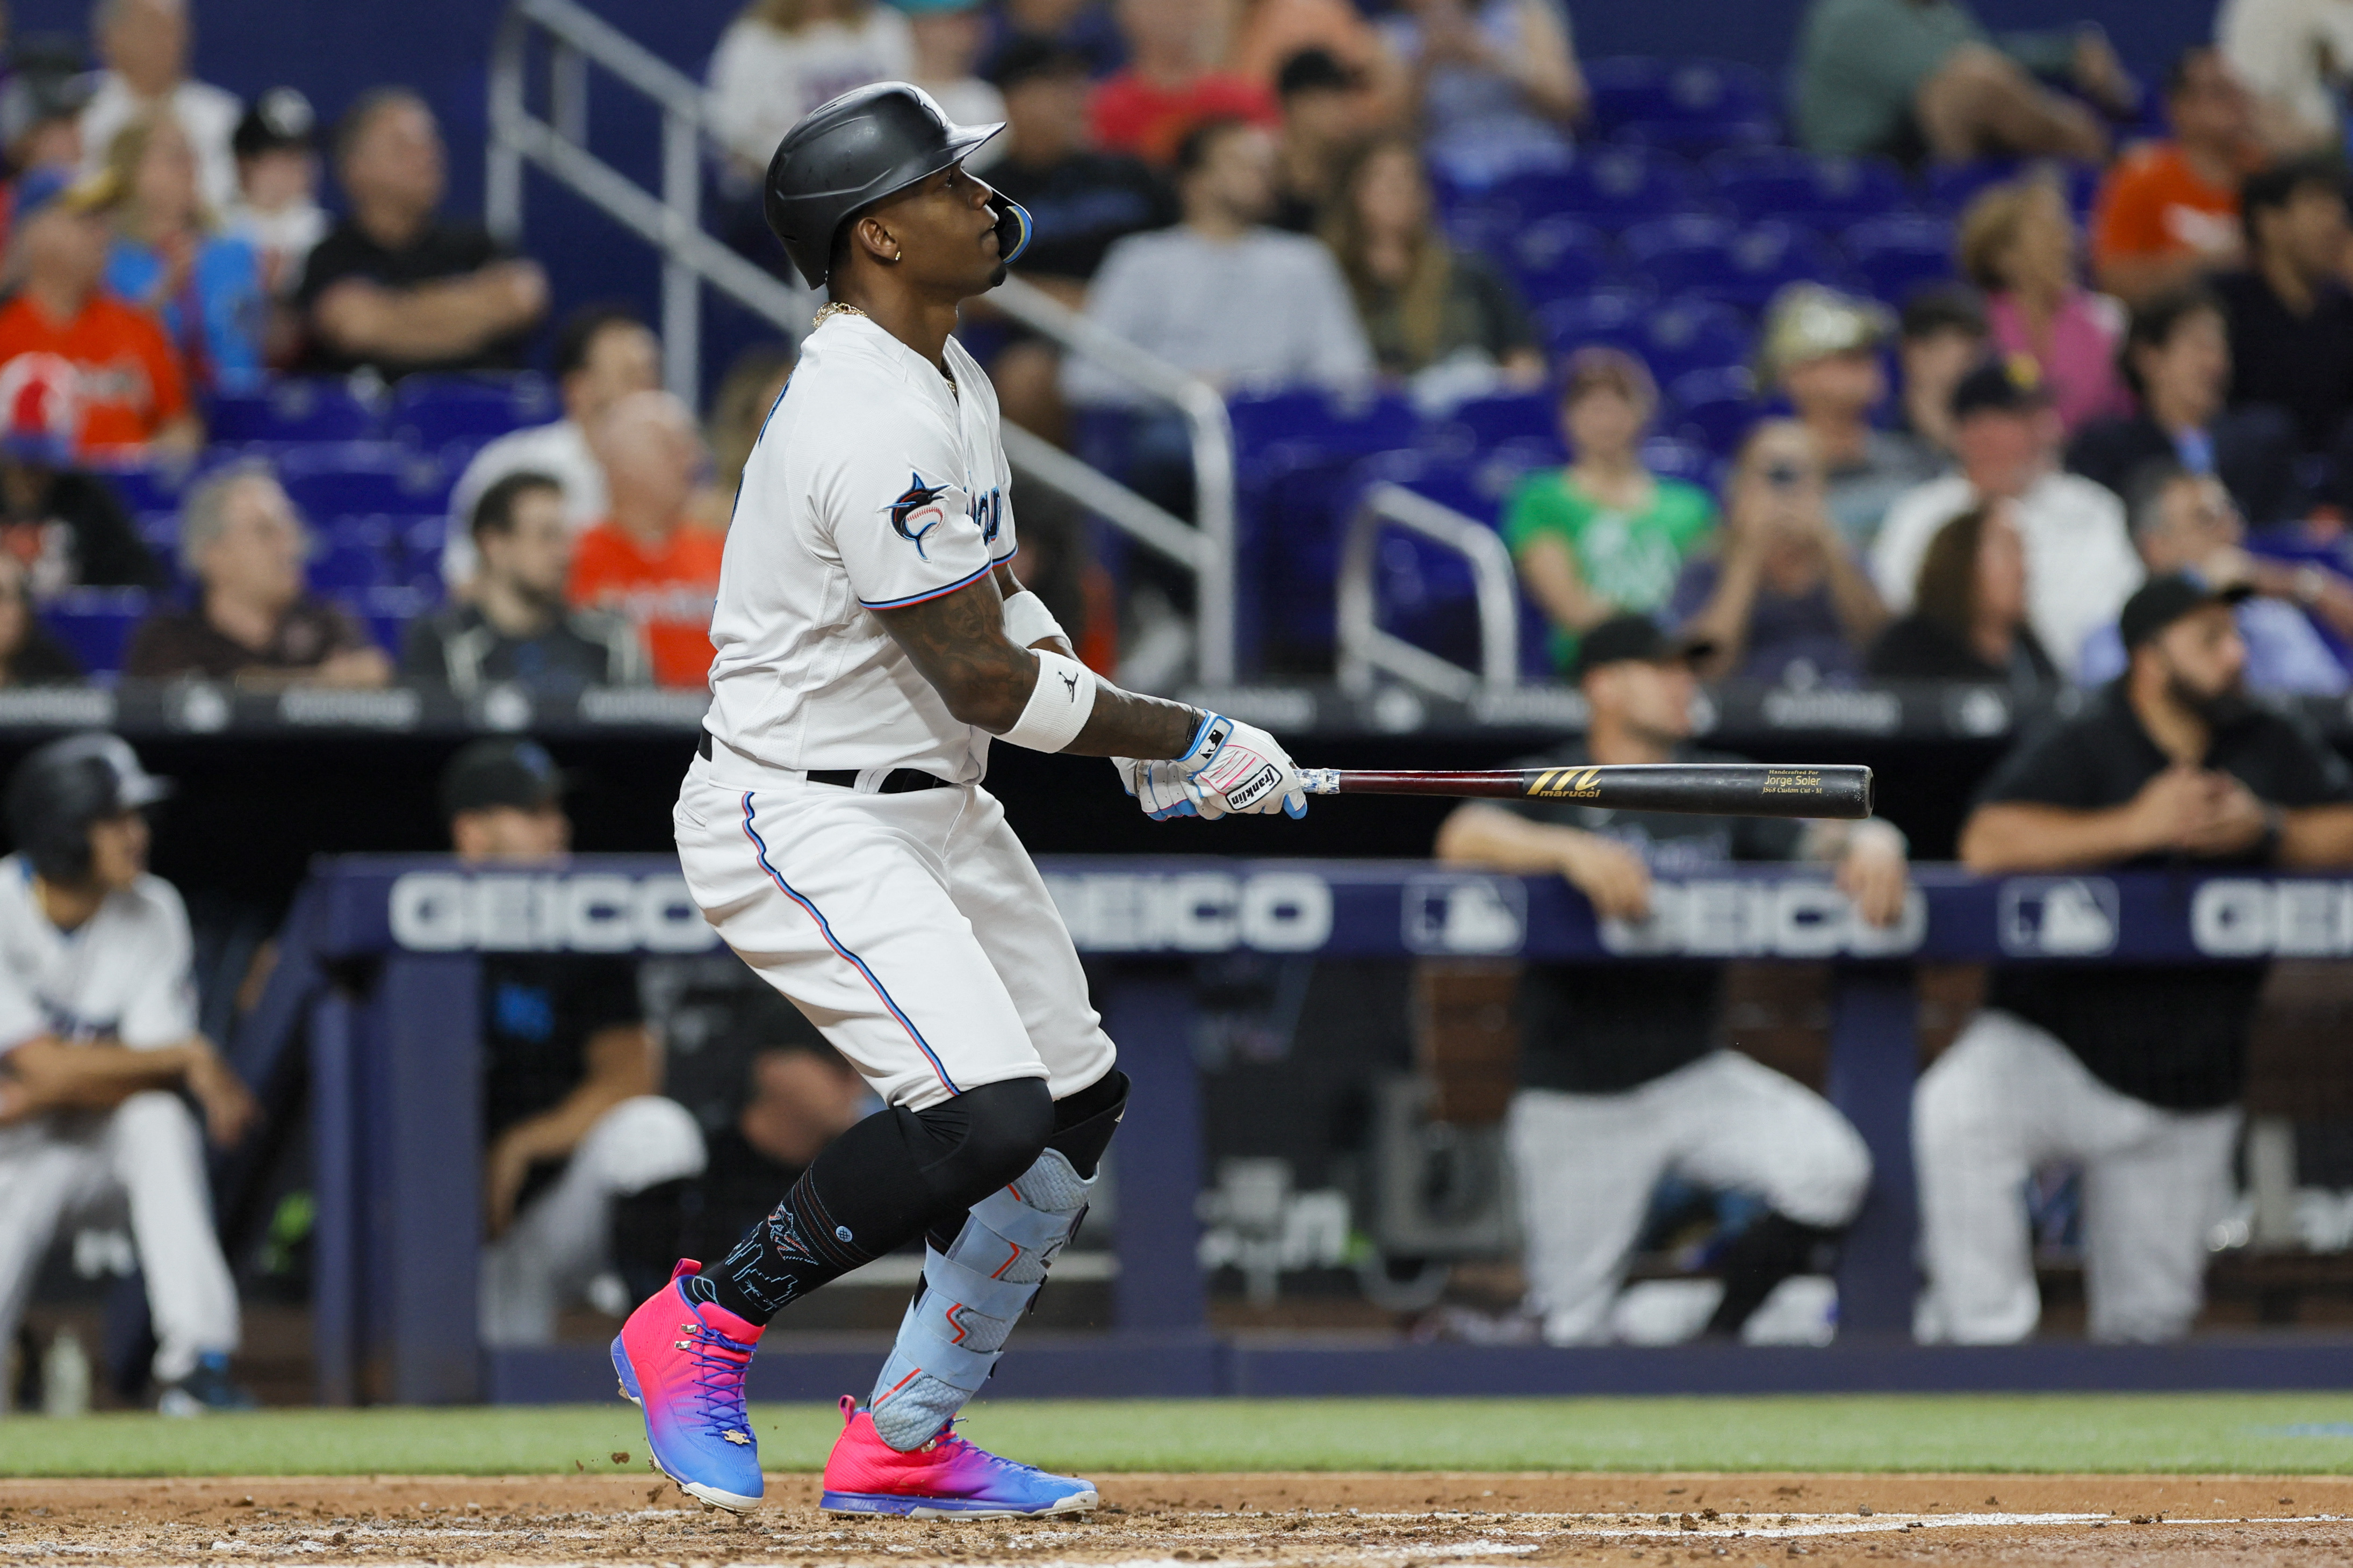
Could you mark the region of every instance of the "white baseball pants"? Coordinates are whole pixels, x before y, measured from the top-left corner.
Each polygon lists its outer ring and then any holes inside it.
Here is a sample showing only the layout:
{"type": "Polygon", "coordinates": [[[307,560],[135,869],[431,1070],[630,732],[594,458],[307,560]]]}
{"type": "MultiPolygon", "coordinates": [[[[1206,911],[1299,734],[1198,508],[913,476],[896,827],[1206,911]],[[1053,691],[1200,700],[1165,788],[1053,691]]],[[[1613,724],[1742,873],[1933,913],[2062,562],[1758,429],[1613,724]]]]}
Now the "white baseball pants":
{"type": "Polygon", "coordinates": [[[977,784],[886,795],[807,782],[757,792],[723,786],[701,758],[691,765],[673,816],[683,872],[701,910],[732,948],[807,1016],[888,1102],[919,1111],[987,1082],[1042,1077],[1057,1099],[1089,1086],[1110,1069],[1116,1053],[1089,1002],[1085,973],[1050,893],[994,797],[977,784]]]}
{"type": "Polygon", "coordinates": [[[1705,1186],[1750,1192],[1789,1219],[1818,1227],[1839,1227],[1852,1220],[1867,1192],[1872,1166],[1861,1136],[1836,1110],[1809,1089],[1736,1051],[1719,1050],[1630,1090],[1613,1094],[1574,1094],[1538,1089],[1523,1089],[1513,1099],[1506,1133],[1517,1176],[1531,1303],[1542,1315],[1545,1339],[1555,1344],[1598,1343],[1609,1338],[1610,1310],[1657,1183],[1670,1172],[1705,1186]]]}
{"type": "Polygon", "coordinates": [[[700,1127],[686,1108],[659,1095],[644,1095],[621,1101],[590,1126],[554,1182],[522,1205],[505,1232],[482,1248],[479,1282],[479,1321],[482,1340],[491,1346],[543,1345],[553,1342],[558,1308],[577,1298],[596,1275],[610,1267],[610,1215],[613,1200],[702,1173],[707,1158],[700,1127]]]}
{"type": "Polygon", "coordinates": [[[62,1227],[128,1222],[142,1273],[158,1347],[151,1367],[158,1382],[172,1383],[192,1372],[202,1353],[234,1352],[239,1341],[239,1303],[211,1215],[203,1136],[195,1117],[175,1093],[152,1090],[134,1094],[108,1114],[51,1116],[0,1134],[0,1345],[13,1341],[43,1257],[62,1227]]]}
{"type": "Polygon", "coordinates": [[[2090,1333],[2098,1340],[2151,1342],[2186,1334],[2200,1307],[2208,1235],[2226,1203],[2239,1116],[2236,1107],[2185,1112],[2152,1106],[2102,1083],[2057,1037],[2010,1013],[1981,1011],[1918,1082],[1914,1100],[1914,1135],[1927,1288],[1915,1316],[1915,1337],[1928,1342],[2006,1343],[2031,1335],[2041,1312],[2023,1189],[2033,1166],[2049,1161],[2079,1161],[2084,1167],[2083,1221],[2090,1333]]]}

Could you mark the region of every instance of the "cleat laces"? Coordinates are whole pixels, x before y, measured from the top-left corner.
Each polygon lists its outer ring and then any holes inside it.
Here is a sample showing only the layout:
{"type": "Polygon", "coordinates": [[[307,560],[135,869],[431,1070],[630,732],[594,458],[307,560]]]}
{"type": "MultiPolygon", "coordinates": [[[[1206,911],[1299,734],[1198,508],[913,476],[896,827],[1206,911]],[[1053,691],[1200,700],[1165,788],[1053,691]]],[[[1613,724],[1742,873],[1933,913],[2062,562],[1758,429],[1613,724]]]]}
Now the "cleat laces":
{"type": "Polygon", "coordinates": [[[976,1456],[997,1468],[1016,1474],[1045,1474],[1038,1467],[999,1456],[974,1443],[955,1430],[964,1419],[958,1416],[948,1422],[919,1451],[938,1452],[943,1458],[952,1462],[968,1456],[976,1456]]]}
{"type": "Polygon", "coordinates": [[[744,1395],[744,1373],[754,1347],[733,1340],[696,1320],[681,1325],[681,1332],[688,1337],[672,1342],[691,1356],[694,1365],[691,1379],[705,1428],[715,1435],[739,1444],[750,1442],[744,1395]]]}

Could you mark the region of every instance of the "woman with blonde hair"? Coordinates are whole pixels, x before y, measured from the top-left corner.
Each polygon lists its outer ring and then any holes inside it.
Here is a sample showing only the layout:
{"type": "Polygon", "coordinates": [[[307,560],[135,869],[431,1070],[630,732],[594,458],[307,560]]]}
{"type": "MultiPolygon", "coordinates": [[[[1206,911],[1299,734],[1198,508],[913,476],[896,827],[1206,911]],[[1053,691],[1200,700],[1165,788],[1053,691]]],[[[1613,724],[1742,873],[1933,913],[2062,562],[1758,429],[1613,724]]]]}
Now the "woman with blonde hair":
{"type": "Polygon", "coordinates": [[[2092,422],[2129,415],[2134,405],[2117,368],[2116,353],[2124,331],[2124,312],[2117,301],[2083,288],[2080,280],[2078,229],[2056,174],[2045,170],[1980,191],[1964,212],[1957,245],[1962,275],[1987,295],[1987,321],[1998,352],[2031,358],[2052,392],[2054,405],[2069,436],[2092,422]]]}
{"type": "Polygon", "coordinates": [[[712,57],[706,76],[706,108],[713,133],[728,153],[732,168],[755,184],[786,131],[806,113],[846,91],[878,81],[912,79],[915,74],[915,52],[907,19],[899,10],[870,0],[752,0],[725,29],[712,57]]]}
{"type": "Polygon", "coordinates": [[[1356,152],[1344,166],[1320,233],[1346,279],[1380,371],[1391,376],[1407,377],[1448,362],[1467,361],[1496,366],[1507,385],[1525,390],[1542,384],[1545,368],[1533,324],[1516,287],[1482,257],[1455,250],[1435,226],[1431,191],[1415,142],[1401,134],[1379,136],[1356,152]]]}
{"type": "Polygon", "coordinates": [[[136,118],[118,132],[108,147],[101,177],[111,195],[114,230],[103,280],[111,292],[154,315],[189,369],[192,384],[233,391],[259,385],[267,372],[272,341],[272,307],[259,252],[246,239],[220,233],[201,195],[199,159],[186,132],[169,113],[136,118]]]}
{"type": "Polygon", "coordinates": [[[1824,462],[1812,434],[1794,419],[1767,419],[1754,426],[1743,445],[1725,489],[1725,513],[1719,551],[1686,564],[1669,605],[1669,619],[1679,621],[1687,638],[1712,646],[1704,673],[1779,684],[1804,684],[1854,676],[1862,669],[1862,653],[1888,620],[1878,592],[1851,554],[1827,508],[1824,462]]]}

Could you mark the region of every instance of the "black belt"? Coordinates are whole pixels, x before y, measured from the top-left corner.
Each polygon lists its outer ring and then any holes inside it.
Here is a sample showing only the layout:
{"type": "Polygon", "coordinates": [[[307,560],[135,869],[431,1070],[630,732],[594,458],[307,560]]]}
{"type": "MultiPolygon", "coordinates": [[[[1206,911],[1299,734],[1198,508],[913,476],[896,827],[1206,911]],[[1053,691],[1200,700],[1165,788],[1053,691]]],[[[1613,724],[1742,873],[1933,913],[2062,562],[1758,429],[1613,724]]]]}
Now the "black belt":
{"type": "MultiPolygon", "coordinates": [[[[950,786],[950,782],[917,770],[900,767],[884,775],[876,792],[888,795],[910,793],[950,786]]],[[[846,789],[856,789],[859,773],[856,769],[807,770],[806,776],[811,782],[846,789]]],[[[697,749],[700,755],[705,762],[712,759],[712,736],[707,729],[700,733],[697,749]]]]}

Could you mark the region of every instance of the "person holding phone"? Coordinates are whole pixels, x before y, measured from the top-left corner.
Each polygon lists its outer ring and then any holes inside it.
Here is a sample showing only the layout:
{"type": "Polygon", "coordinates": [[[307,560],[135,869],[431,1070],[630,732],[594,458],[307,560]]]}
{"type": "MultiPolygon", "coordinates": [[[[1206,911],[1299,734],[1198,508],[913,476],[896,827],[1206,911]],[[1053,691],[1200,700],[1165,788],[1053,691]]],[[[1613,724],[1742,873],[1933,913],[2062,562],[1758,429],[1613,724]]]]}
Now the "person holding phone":
{"type": "Polygon", "coordinates": [[[1708,675],[1796,685],[1851,679],[1861,672],[1862,655],[1889,618],[1883,601],[1845,544],[1827,508],[1825,467],[1812,435],[1796,420],[1773,419],[1754,426],[1742,447],[1726,489],[1726,522],[1720,549],[1685,565],[1667,608],[1690,638],[1715,646],[1703,671],[1708,675]]]}

